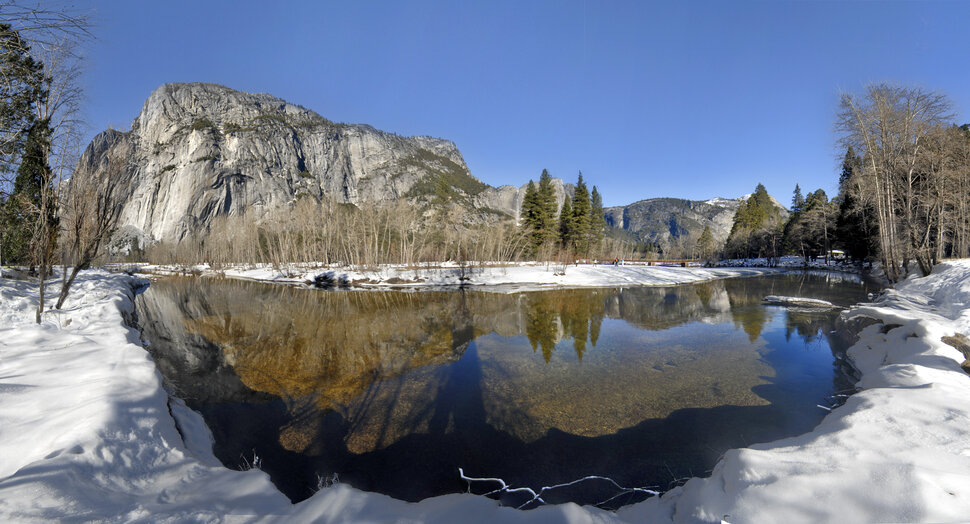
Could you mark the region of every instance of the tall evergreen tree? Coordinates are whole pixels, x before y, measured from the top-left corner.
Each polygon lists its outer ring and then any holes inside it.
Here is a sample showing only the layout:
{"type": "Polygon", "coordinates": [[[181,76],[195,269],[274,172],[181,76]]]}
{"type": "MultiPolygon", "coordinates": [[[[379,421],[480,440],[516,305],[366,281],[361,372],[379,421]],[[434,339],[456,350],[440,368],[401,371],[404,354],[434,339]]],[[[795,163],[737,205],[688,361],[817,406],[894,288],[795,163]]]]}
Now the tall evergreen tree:
{"type": "Polygon", "coordinates": [[[524,226],[533,227],[535,224],[537,213],[538,193],[534,182],[530,179],[525,192],[520,212],[520,220],[524,226]]]}
{"type": "Polygon", "coordinates": [[[28,132],[33,123],[36,104],[43,96],[45,89],[45,78],[42,64],[31,56],[29,45],[10,24],[0,23],[0,167],[5,174],[12,171],[24,147],[28,132]]]}
{"type": "Polygon", "coordinates": [[[552,183],[552,178],[546,169],[543,169],[540,178],[538,188],[538,199],[540,242],[537,248],[543,245],[550,246],[555,244],[559,238],[557,217],[558,211],[558,204],[556,200],[555,193],[552,183]]]}
{"type": "Polygon", "coordinates": [[[584,255],[588,253],[589,249],[589,240],[591,205],[589,193],[580,171],[578,178],[572,204],[573,226],[569,240],[569,244],[573,246],[578,254],[584,255]]]}
{"type": "Polygon", "coordinates": [[[559,222],[559,228],[560,242],[563,248],[568,249],[573,248],[572,241],[575,236],[575,229],[576,225],[574,212],[569,199],[565,199],[560,213],[559,222]]]}
{"type": "Polygon", "coordinates": [[[544,246],[554,246],[559,239],[560,235],[557,217],[557,204],[551,178],[548,171],[544,169],[540,177],[538,187],[531,179],[524,195],[520,215],[522,226],[529,229],[529,250],[533,256],[537,255],[544,246]]]}
{"type": "Polygon", "coordinates": [[[834,244],[845,251],[848,256],[857,261],[871,260],[877,257],[879,240],[875,210],[871,204],[867,204],[862,197],[860,187],[861,167],[862,159],[858,157],[850,144],[846,150],[839,179],[838,211],[836,219],[834,244]]]}
{"type": "Polygon", "coordinates": [[[716,247],[716,243],[709,226],[705,226],[705,228],[698,239],[696,247],[697,251],[702,258],[708,258],[712,256],[716,247]]]}
{"type": "Polygon", "coordinates": [[[529,253],[534,256],[538,247],[542,242],[542,223],[541,216],[542,212],[539,200],[539,194],[534,182],[530,180],[524,195],[520,215],[521,225],[528,230],[529,240],[529,253]]]}
{"type": "Polygon", "coordinates": [[[598,249],[604,237],[606,225],[602,199],[601,195],[594,184],[591,194],[590,228],[589,237],[589,243],[590,249],[594,250],[598,249]]]}
{"type": "Polygon", "coordinates": [[[45,99],[47,84],[42,65],[31,56],[29,44],[8,24],[0,24],[0,263],[27,263],[30,235],[33,230],[33,222],[29,210],[38,208],[39,196],[25,176],[18,172],[12,185],[13,171],[21,162],[29,138],[33,137],[36,144],[40,131],[48,128],[46,123],[42,126],[35,125],[35,110],[39,102],[45,99]]]}
{"type": "Polygon", "coordinates": [[[781,217],[780,213],[763,185],[759,183],[751,196],[739,206],[736,212],[732,229],[727,241],[725,250],[732,256],[739,257],[777,257],[782,247],[781,217]]]}
{"type": "Polygon", "coordinates": [[[34,265],[36,261],[32,260],[32,251],[42,239],[36,235],[47,235],[56,233],[55,223],[56,219],[55,205],[42,205],[43,193],[53,194],[51,170],[48,161],[51,130],[46,120],[34,121],[29,131],[11,195],[4,207],[5,225],[4,259],[9,263],[34,265]],[[45,220],[47,227],[38,232],[39,220],[45,220]],[[40,214],[43,207],[44,217],[40,214]]]}
{"type": "Polygon", "coordinates": [[[800,213],[803,209],[805,205],[805,199],[802,194],[799,184],[796,184],[793,194],[791,210],[792,213],[800,213]]]}

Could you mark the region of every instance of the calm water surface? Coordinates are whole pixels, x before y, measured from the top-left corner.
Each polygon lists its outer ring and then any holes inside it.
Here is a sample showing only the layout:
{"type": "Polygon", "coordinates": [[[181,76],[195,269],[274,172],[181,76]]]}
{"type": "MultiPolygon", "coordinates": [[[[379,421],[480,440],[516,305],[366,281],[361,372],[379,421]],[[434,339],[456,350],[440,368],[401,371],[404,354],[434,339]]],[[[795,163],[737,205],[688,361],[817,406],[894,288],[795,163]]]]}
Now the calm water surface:
{"type": "MultiPolygon", "coordinates": [[[[231,280],[189,278],[156,280],[137,302],[143,333],[168,385],[206,420],[215,437],[215,454],[229,467],[243,467],[255,455],[280,489],[295,501],[311,496],[319,478],[337,472],[342,483],[412,501],[466,489],[457,468],[474,477],[501,477],[514,486],[542,487],[591,475],[606,475],[626,486],[653,486],[663,490],[682,477],[706,474],[725,450],[811,431],[826,413],[817,407],[829,395],[852,387],[833,356],[845,350],[845,335],[834,330],[837,312],[801,311],[760,304],[766,294],[822,298],[844,306],[858,302],[875,289],[850,276],[831,274],[783,274],[670,287],[563,290],[502,294],[477,291],[396,292],[324,291],[231,280]]],[[[594,503],[609,497],[610,486],[587,485],[550,494],[546,501],[594,503]]]]}

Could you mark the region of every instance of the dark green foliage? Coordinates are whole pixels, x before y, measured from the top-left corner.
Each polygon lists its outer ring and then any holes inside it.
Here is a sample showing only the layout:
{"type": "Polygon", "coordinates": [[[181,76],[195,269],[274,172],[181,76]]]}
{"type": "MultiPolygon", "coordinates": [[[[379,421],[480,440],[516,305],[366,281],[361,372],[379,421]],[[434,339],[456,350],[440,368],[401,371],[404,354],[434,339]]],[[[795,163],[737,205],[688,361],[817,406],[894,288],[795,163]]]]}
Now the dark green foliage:
{"type": "Polygon", "coordinates": [[[741,258],[760,257],[774,258],[779,256],[782,247],[781,242],[781,214],[763,185],[759,183],[751,197],[739,206],[734,218],[733,226],[725,247],[728,256],[741,258]]]}
{"type": "Polygon", "coordinates": [[[39,243],[53,249],[53,242],[42,242],[46,239],[37,237],[39,220],[44,220],[50,227],[43,229],[47,234],[56,235],[56,205],[52,202],[48,205],[45,214],[41,215],[43,193],[53,194],[51,170],[48,163],[48,153],[50,148],[51,130],[47,120],[34,121],[28,133],[12,193],[4,205],[4,228],[3,257],[4,263],[27,265],[35,265],[37,256],[35,249],[39,243]]]}
{"type": "Polygon", "coordinates": [[[698,239],[696,247],[699,254],[702,258],[708,258],[712,256],[716,249],[716,243],[709,226],[705,226],[704,230],[698,239]]]}
{"type": "Polygon", "coordinates": [[[431,197],[441,201],[463,200],[470,196],[477,195],[486,189],[486,185],[472,176],[466,168],[448,158],[424,149],[419,149],[412,155],[400,161],[402,165],[420,168],[428,173],[423,179],[414,184],[405,196],[410,198],[421,197],[431,197]]]}
{"type": "Polygon", "coordinates": [[[16,165],[16,159],[23,150],[28,132],[33,123],[34,107],[37,102],[47,96],[49,82],[43,72],[43,66],[30,55],[30,47],[9,24],[0,24],[0,170],[8,172],[16,165]]]}
{"type": "Polygon", "coordinates": [[[591,204],[589,193],[580,171],[572,204],[572,226],[569,238],[563,238],[563,243],[572,247],[577,254],[585,255],[589,249],[589,243],[591,204]]]}
{"type": "Polygon", "coordinates": [[[520,213],[521,219],[524,225],[529,226],[536,224],[538,217],[538,212],[539,208],[538,203],[538,192],[534,183],[531,179],[526,188],[520,213]]]}
{"type": "Polygon", "coordinates": [[[879,241],[875,209],[871,203],[864,203],[859,199],[858,179],[861,175],[861,160],[850,145],[844,157],[839,182],[838,208],[835,226],[834,245],[845,252],[851,258],[858,261],[874,260],[877,256],[879,241]]]}
{"type": "Polygon", "coordinates": [[[537,186],[531,179],[526,189],[520,214],[522,226],[530,230],[530,255],[537,255],[543,247],[551,247],[557,245],[563,249],[580,256],[587,256],[594,247],[598,247],[605,233],[606,228],[602,205],[602,197],[594,186],[591,196],[580,171],[573,198],[565,198],[561,211],[557,209],[557,204],[551,175],[544,169],[537,186]]]}
{"type": "Polygon", "coordinates": [[[576,229],[577,227],[575,214],[569,199],[566,198],[561,209],[559,220],[559,236],[562,246],[567,249],[574,247],[573,242],[576,236],[576,229]]]}
{"type": "Polygon", "coordinates": [[[47,96],[48,80],[43,73],[42,64],[31,57],[29,46],[9,24],[0,24],[0,260],[4,263],[23,264],[30,263],[30,247],[40,196],[40,187],[32,175],[36,174],[24,156],[37,156],[26,151],[29,146],[35,152],[38,144],[30,144],[40,138],[47,126],[35,123],[34,111],[36,104],[47,96]],[[12,188],[8,185],[14,168],[18,171],[12,188]]]}
{"type": "Polygon", "coordinates": [[[830,250],[835,230],[836,209],[833,203],[829,202],[826,194],[823,189],[818,189],[814,192],[810,192],[803,200],[797,211],[793,211],[784,227],[784,243],[786,251],[808,258],[813,257],[826,256],[830,250]]]}
{"type": "Polygon", "coordinates": [[[589,245],[590,249],[595,249],[603,239],[606,226],[602,198],[596,186],[593,186],[591,194],[590,228],[589,233],[589,245]]]}
{"type": "Polygon", "coordinates": [[[243,127],[236,123],[230,122],[223,125],[223,129],[224,133],[228,134],[242,131],[243,127]]]}
{"type": "Polygon", "coordinates": [[[734,223],[732,227],[732,235],[740,229],[757,230],[767,226],[773,221],[780,217],[778,210],[775,206],[763,185],[759,183],[755,191],[750,198],[739,206],[734,219],[734,223]]]}
{"type": "Polygon", "coordinates": [[[200,131],[216,127],[211,121],[204,117],[195,120],[190,127],[194,131],[200,131]]]}
{"type": "Polygon", "coordinates": [[[802,194],[800,187],[797,183],[796,185],[793,194],[791,210],[792,214],[800,213],[803,209],[805,205],[805,199],[802,194]]]}
{"type": "Polygon", "coordinates": [[[558,204],[556,200],[551,176],[545,168],[541,173],[538,188],[538,201],[541,215],[541,228],[544,233],[543,243],[553,243],[557,240],[557,236],[555,232],[556,219],[558,212],[558,204]]]}
{"type": "Polygon", "coordinates": [[[544,168],[537,187],[531,179],[524,196],[521,212],[522,225],[529,230],[529,251],[532,256],[536,256],[543,247],[551,247],[560,241],[560,228],[556,216],[558,210],[550,175],[544,168]]]}

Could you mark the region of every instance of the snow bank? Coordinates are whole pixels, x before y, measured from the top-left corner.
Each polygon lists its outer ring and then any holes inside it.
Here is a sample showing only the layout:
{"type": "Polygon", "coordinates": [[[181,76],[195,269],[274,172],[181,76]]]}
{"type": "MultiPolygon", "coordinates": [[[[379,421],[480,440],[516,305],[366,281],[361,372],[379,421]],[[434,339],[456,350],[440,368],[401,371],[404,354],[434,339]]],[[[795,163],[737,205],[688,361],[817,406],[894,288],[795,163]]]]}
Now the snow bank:
{"type": "Polygon", "coordinates": [[[216,269],[206,265],[187,267],[165,266],[140,266],[141,271],[160,274],[188,273],[284,283],[300,283],[309,282],[322,275],[335,282],[348,282],[351,287],[376,289],[469,286],[486,286],[488,290],[507,291],[518,291],[556,287],[615,287],[649,285],[658,286],[691,283],[722,278],[759,275],[781,270],[775,268],[753,267],[732,267],[714,268],[632,265],[527,263],[506,264],[474,263],[463,267],[453,263],[421,266],[385,265],[370,269],[341,266],[306,266],[292,265],[280,268],[265,265],[247,266],[233,266],[216,269]]]}
{"type": "MultiPolygon", "coordinates": [[[[197,416],[180,404],[170,404],[152,360],[140,345],[137,331],[125,326],[124,317],[133,313],[132,287],[140,283],[131,277],[87,271],[78,277],[74,290],[63,311],[45,313],[43,325],[32,324],[37,286],[22,282],[0,281],[3,326],[0,330],[0,520],[7,522],[64,520],[167,521],[215,520],[229,515],[264,514],[289,510],[289,503],[260,471],[240,473],[223,468],[211,454],[211,442],[200,436],[210,451],[198,454],[186,448],[172,415],[193,422],[192,429],[204,428],[197,416]]],[[[49,291],[56,292],[59,286],[54,283],[49,291]]]]}
{"type": "MultiPolygon", "coordinates": [[[[32,324],[37,285],[0,278],[0,522],[75,520],[130,522],[377,522],[404,521],[419,522],[615,522],[614,514],[570,504],[525,512],[499,507],[495,501],[472,495],[448,495],[413,504],[339,485],[325,489],[297,506],[292,505],[259,469],[241,472],[223,468],[211,453],[212,439],[200,416],[166,394],[152,359],[139,343],[139,333],[124,323],[133,314],[133,288],[145,282],[131,277],[92,271],[81,273],[63,312],[47,312],[41,325],[32,324]]],[[[55,282],[47,291],[54,294],[59,288],[55,282]]]]}
{"type": "Polygon", "coordinates": [[[129,276],[84,272],[64,312],[46,312],[44,325],[31,325],[34,287],[19,281],[0,281],[0,521],[90,520],[172,522],[194,521],[445,522],[714,522],[785,522],[967,521],[970,509],[970,378],[958,368],[963,355],[939,341],[942,336],[970,330],[970,260],[943,264],[928,278],[908,281],[873,304],[851,310],[848,317],[868,316],[887,322],[867,327],[849,354],[862,373],[861,391],[827,416],[817,429],[803,436],[727,452],[708,479],[693,479],[664,496],[612,513],[569,504],[521,512],[466,493],[436,497],[414,505],[338,484],[292,506],[258,469],[239,473],[219,466],[211,452],[211,438],[200,417],[166,395],[156,368],[123,318],[132,312],[131,287],[140,283],[129,276]]]}

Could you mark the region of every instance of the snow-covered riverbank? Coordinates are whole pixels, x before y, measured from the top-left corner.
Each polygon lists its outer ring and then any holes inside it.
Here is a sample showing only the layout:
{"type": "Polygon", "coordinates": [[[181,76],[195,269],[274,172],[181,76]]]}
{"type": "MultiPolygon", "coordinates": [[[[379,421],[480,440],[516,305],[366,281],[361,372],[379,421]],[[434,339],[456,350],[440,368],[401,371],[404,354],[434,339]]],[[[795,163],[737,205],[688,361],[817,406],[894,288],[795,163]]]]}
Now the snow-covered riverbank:
{"type": "Polygon", "coordinates": [[[358,289],[416,289],[438,287],[471,286],[489,290],[514,291],[555,288],[598,287],[615,287],[649,285],[654,286],[684,284],[723,278],[760,275],[783,270],[777,268],[755,267],[696,267],[595,264],[518,263],[510,264],[475,263],[463,266],[451,263],[420,266],[385,265],[374,268],[360,268],[341,266],[290,265],[282,267],[263,265],[230,266],[215,268],[205,265],[185,267],[179,266],[138,266],[136,270],[149,274],[195,274],[203,276],[214,276],[280,283],[302,284],[322,278],[334,287],[350,287],[358,289]]]}
{"type": "MultiPolygon", "coordinates": [[[[46,313],[42,326],[31,324],[36,289],[30,284],[0,278],[0,521],[96,520],[162,522],[206,521],[435,522],[719,522],[777,522],[966,521],[970,511],[970,378],[959,368],[964,356],[940,341],[940,337],[970,331],[970,260],[943,264],[928,278],[908,281],[873,304],[850,310],[848,316],[869,316],[887,323],[866,328],[849,354],[863,374],[860,392],[832,412],[814,432],[795,438],[728,452],[708,479],[695,479],[663,496],[613,513],[569,504],[521,512],[474,495],[449,495],[411,504],[340,485],[324,489],[299,505],[291,505],[259,470],[236,472],[221,467],[212,455],[210,437],[200,417],[166,395],[154,364],[124,320],[132,311],[132,288],[141,282],[136,278],[99,272],[84,272],[63,312],[46,313]]],[[[704,268],[604,267],[619,272],[590,285],[623,285],[608,280],[632,277],[627,268],[653,275],[657,285],[735,276],[704,268]]],[[[569,266],[567,276],[580,268],[569,266]]]]}

